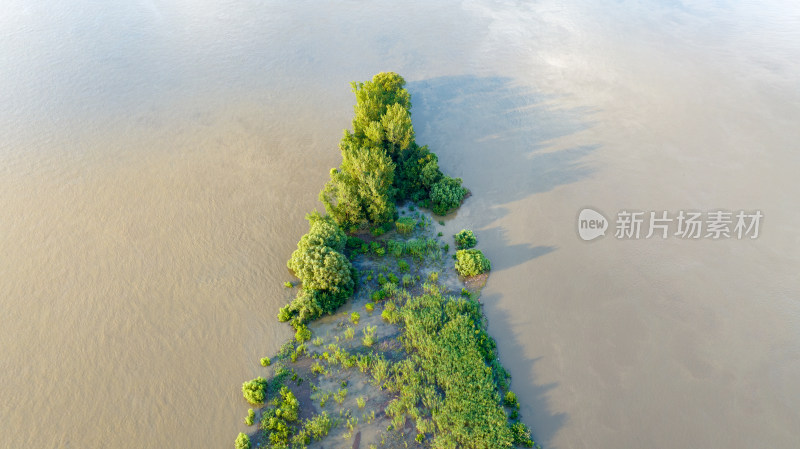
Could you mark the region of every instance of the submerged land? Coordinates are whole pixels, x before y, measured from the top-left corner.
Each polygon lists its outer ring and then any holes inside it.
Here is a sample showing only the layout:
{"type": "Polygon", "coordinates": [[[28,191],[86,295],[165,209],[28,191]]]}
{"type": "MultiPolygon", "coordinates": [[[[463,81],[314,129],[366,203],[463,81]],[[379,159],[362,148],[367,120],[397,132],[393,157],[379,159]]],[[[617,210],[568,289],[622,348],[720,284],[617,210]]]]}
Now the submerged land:
{"type": "Polygon", "coordinates": [[[445,237],[430,212],[443,215],[457,208],[469,193],[460,179],[448,177],[439,170],[437,156],[426,147],[416,145],[410,113],[411,103],[403,78],[394,73],[379,73],[369,81],[351,85],[357,99],[352,131],[346,131],[340,145],[343,158],[341,168],[331,170],[331,179],[319,195],[327,214],[308,213],[309,232],[301,238],[287,265],[300,282],[287,282],[285,287],[298,289],[295,299],[280,310],[277,318],[295,328],[295,338],[285,343],[277,354],[260,360],[266,373],[242,385],[243,396],[252,406],[244,420],[256,430],[236,437],[235,448],[385,447],[490,448],[534,445],[529,430],[519,419],[519,405],[510,385],[510,376],[499,362],[497,344],[489,334],[479,297],[492,265],[477,247],[478,237],[470,229],[445,237]]]}

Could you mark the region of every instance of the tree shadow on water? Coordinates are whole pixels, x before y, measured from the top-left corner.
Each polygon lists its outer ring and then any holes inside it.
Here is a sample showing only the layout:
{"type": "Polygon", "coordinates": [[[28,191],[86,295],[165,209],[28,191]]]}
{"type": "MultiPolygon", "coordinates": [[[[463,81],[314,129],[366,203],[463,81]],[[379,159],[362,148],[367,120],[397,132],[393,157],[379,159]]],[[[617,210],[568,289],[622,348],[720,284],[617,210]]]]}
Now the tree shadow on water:
{"type": "Polygon", "coordinates": [[[440,157],[440,164],[446,173],[470,180],[467,187],[487,198],[495,198],[495,205],[516,201],[534,194],[548,191],[560,185],[576,182],[591,175],[593,171],[582,159],[599,148],[599,145],[576,145],[562,142],[566,138],[589,128],[593,124],[585,118],[594,111],[584,108],[570,108],[556,106],[562,100],[555,96],[539,93],[530,88],[515,85],[510,78],[492,77],[457,76],[438,78],[407,83],[412,96],[412,111],[417,143],[429,145],[440,157]]]}
{"type": "MultiPolygon", "coordinates": [[[[558,250],[552,242],[511,243],[508,229],[497,221],[509,214],[530,214],[511,203],[589,178],[595,171],[585,160],[601,146],[583,141],[579,134],[594,125],[588,118],[596,111],[586,108],[568,107],[564,98],[545,94],[502,77],[453,76],[409,82],[407,87],[412,95],[412,115],[418,144],[427,144],[438,156],[444,173],[465,179],[465,186],[476,193],[457,214],[469,214],[465,218],[479,233],[479,246],[492,249],[493,272],[508,269],[558,250]]],[[[535,441],[547,447],[569,418],[567,413],[553,412],[548,400],[549,392],[559,384],[539,384],[531,374],[542,356],[528,358],[523,355],[531,352],[531,345],[519,331],[520,317],[493,307],[486,312],[490,317],[490,332],[498,341],[501,359],[511,372],[516,374],[511,387],[522,399],[522,416],[531,427],[535,441]]],[[[484,304],[499,304],[502,293],[492,292],[481,299],[484,304]]],[[[530,325],[537,325],[534,317],[530,325]]]]}

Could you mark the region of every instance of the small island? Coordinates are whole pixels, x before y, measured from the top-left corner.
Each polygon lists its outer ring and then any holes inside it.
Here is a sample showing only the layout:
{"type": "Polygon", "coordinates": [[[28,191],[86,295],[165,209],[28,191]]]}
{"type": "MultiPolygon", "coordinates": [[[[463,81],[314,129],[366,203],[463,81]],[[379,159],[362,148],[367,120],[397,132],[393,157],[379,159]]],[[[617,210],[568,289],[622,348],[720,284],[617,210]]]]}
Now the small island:
{"type": "Polygon", "coordinates": [[[301,282],[286,282],[286,288],[299,288],[295,299],[278,311],[278,319],[294,327],[295,338],[285,343],[277,354],[261,359],[265,375],[242,384],[243,397],[251,404],[244,423],[259,427],[249,434],[240,433],[235,441],[235,449],[339,447],[366,448],[401,448],[416,447],[485,449],[535,445],[528,429],[519,419],[519,403],[510,388],[510,376],[501,365],[478,298],[492,265],[478,248],[479,238],[470,230],[463,230],[454,236],[452,249],[431,214],[444,215],[456,209],[469,194],[461,179],[448,177],[439,169],[437,156],[426,146],[417,146],[410,115],[411,99],[401,75],[389,72],[376,74],[371,81],[351,84],[356,100],[352,131],[346,130],[340,144],[342,166],[331,170],[330,180],[319,195],[327,213],[308,213],[309,228],[286,265],[301,282]]]}

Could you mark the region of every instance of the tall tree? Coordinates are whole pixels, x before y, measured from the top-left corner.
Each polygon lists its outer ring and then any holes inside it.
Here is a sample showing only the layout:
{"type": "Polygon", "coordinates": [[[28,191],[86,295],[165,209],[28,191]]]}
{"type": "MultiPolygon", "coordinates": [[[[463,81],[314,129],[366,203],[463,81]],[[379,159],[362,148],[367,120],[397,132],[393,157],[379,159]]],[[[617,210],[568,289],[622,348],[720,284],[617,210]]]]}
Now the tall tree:
{"type": "Polygon", "coordinates": [[[395,212],[394,193],[393,184],[395,165],[382,148],[374,146],[361,146],[353,134],[346,132],[339,146],[343,156],[341,168],[331,170],[331,179],[320,194],[320,200],[325,206],[328,213],[341,225],[349,227],[357,226],[365,222],[376,224],[384,223],[393,219],[395,212]]]}

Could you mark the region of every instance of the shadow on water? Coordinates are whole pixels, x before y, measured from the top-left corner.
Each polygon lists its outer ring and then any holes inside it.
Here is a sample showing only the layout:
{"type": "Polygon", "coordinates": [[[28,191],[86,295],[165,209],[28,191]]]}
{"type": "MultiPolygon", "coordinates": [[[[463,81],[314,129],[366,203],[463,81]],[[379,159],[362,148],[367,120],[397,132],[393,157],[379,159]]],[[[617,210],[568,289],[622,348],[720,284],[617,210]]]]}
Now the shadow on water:
{"type": "MultiPolygon", "coordinates": [[[[591,127],[593,123],[587,119],[595,110],[565,107],[566,99],[537,92],[529,87],[517,85],[509,78],[493,77],[455,76],[410,82],[407,86],[412,95],[412,110],[417,142],[427,145],[440,156],[441,169],[450,175],[464,178],[468,188],[477,193],[459,213],[470,214],[466,218],[479,233],[480,247],[491,249],[494,272],[517,266],[555,251],[558,247],[546,244],[512,244],[505,226],[497,224],[499,220],[512,212],[514,202],[552,190],[559,186],[580,181],[592,175],[594,170],[585,161],[585,157],[597,150],[601,145],[580,143],[577,134],[591,127]]],[[[542,357],[525,359],[522,355],[530,352],[531,343],[523,340],[514,330],[514,318],[508,311],[493,311],[489,330],[500,343],[501,356],[517,375],[513,382],[513,389],[521,396],[524,418],[530,423],[535,441],[547,446],[569,418],[567,414],[553,412],[548,403],[548,394],[557,384],[539,384],[533,376],[534,366],[542,357]]],[[[486,304],[498,304],[502,294],[493,293],[481,299],[486,304]]]]}
{"type": "MultiPolygon", "coordinates": [[[[469,179],[468,187],[484,198],[494,199],[496,204],[513,202],[537,193],[547,192],[560,185],[577,182],[591,175],[593,170],[583,162],[583,158],[598,149],[599,145],[565,145],[558,141],[590,128],[593,124],[584,117],[595,112],[587,108],[557,107],[565,99],[536,92],[532,88],[515,85],[510,78],[491,77],[457,76],[410,82],[407,86],[412,95],[412,111],[418,143],[429,145],[440,157],[440,163],[448,174],[469,179]]],[[[498,219],[497,210],[482,221],[498,219]]]]}

